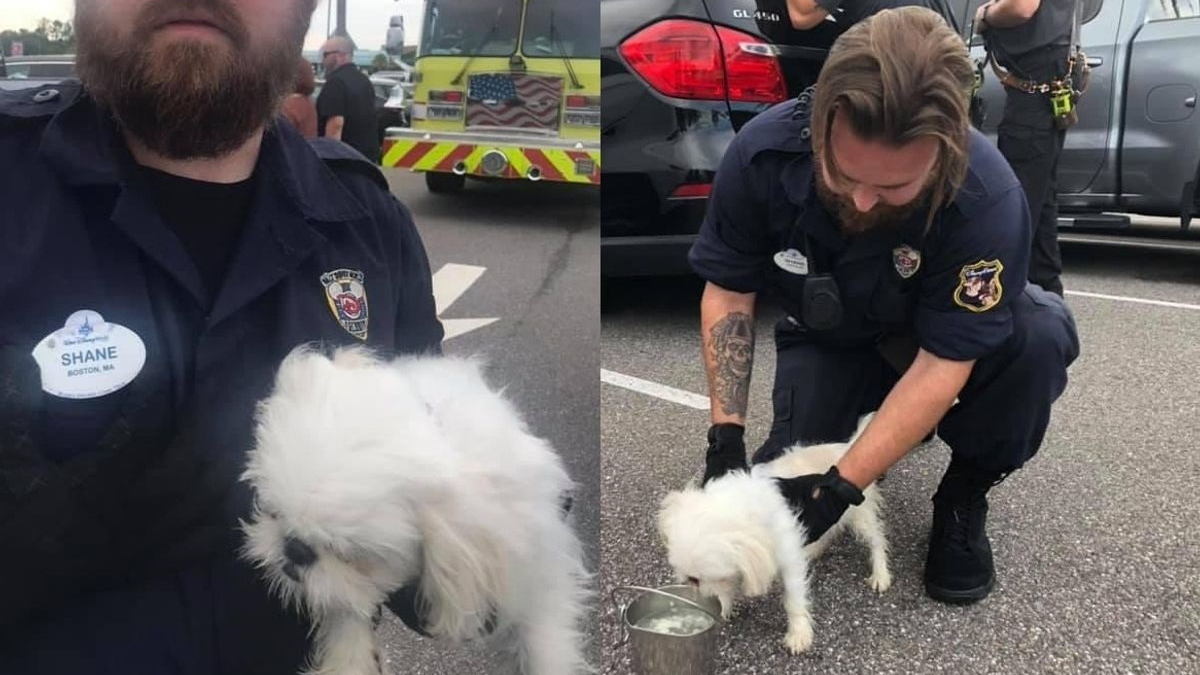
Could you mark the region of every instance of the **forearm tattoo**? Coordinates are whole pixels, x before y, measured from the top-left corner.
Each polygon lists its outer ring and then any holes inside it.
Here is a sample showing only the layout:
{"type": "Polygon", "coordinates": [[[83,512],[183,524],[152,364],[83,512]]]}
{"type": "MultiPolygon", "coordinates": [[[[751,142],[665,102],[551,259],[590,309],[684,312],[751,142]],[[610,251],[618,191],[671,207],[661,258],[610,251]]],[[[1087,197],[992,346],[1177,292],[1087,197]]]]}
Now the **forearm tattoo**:
{"type": "Polygon", "coordinates": [[[754,324],[751,316],[745,313],[733,312],[718,320],[712,327],[710,333],[709,348],[714,366],[712,386],[712,391],[725,414],[746,416],[749,384],[752,367],[754,347],[754,324]]]}

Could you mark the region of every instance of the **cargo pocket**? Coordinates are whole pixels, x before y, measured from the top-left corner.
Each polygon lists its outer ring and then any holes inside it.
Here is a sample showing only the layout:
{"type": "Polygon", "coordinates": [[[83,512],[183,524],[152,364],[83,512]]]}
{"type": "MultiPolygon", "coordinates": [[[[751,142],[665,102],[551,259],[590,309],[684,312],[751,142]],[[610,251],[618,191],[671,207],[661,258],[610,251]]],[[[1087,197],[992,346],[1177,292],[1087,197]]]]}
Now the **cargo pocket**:
{"type": "Polygon", "coordinates": [[[1025,125],[1013,124],[1002,124],[998,126],[997,146],[1001,153],[1010,163],[1019,165],[1036,161],[1044,156],[1051,142],[1051,133],[1049,129],[1043,130],[1025,125]]]}

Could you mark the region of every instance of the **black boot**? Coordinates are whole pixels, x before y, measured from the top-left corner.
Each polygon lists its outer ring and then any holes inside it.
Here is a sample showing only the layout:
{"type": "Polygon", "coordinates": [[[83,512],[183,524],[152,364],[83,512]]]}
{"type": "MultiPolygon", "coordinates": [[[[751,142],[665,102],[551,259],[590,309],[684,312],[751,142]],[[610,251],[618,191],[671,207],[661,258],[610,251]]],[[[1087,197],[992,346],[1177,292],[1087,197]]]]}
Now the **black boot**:
{"type": "Polygon", "coordinates": [[[992,553],[985,529],[988,506],[986,499],[987,491],[1007,477],[999,472],[981,470],[953,458],[933,498],[934,510],[925,575],[926,592],[932,599],[951,604],[971,604],[987,596],[995,584],[995,573],[992,553]]]}

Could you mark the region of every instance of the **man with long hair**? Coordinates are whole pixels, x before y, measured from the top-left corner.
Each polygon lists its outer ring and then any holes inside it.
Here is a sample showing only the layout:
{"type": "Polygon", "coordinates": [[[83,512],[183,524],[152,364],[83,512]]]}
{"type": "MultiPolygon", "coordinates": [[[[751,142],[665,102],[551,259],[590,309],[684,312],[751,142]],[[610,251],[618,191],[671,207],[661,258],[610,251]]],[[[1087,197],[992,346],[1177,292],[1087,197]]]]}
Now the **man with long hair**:
{"type": "Polygon", "coordinates": [[[76,0],[79,83],[69,82],[0,95],[0,204],[0,446],[0,673],[27,675],[296,675],[310,650],[307,620],[272,596],[256,568],[241,559],[239,521],[251,513],[249,488],[238,480],[253,439],[255,404],[268,394],[281,359],[300,343],[365,344],[384,354],[438,351],[441,341],[426,253],[407,209],[391,196],[379,168],[339,142],[305,139],[276,113],[295,83],[296,64],[316,0],[76,0]]]}
{"type": "Polygon", "coordinates": [[[935,430],[951,449],[951,461],[937,489],[925,574],[928,595],[948,603],[971,603],[988,595],[996,575],[985,525],[988,489],[1027,462],[1041,446],[1052,406],[1067,384],[1067,368],[1080,349],[1073,319],[1062,299],[1026,282],[1031,228],[1022,188],[1001,154],[967,122],[973,67],[963,42],[938,14],[922,7],[885,10],[854,26],[836,41],[814,89],[759,114],[736,135],[716,176],[708,212],[690,256],[692,267],[708,282],[701,304],[703,349],[712,406],[704,482],[746,466],[744,441],[757,294],[772,294],[788,313],[775,329],[777,357],[770,436],[752,457],[755,463],[773,460],[791,443],[846,440],[861,414],[879,411],[842,460],[829,473],[780,481],[813,541],[862,498],[861,491],[935,430]]]}

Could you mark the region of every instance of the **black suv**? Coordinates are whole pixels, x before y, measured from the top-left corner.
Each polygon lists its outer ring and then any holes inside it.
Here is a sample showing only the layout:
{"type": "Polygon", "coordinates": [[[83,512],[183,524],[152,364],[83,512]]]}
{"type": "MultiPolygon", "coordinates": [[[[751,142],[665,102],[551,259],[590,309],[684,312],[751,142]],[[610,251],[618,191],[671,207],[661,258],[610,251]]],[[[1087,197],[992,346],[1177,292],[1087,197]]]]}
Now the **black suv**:
{"type": "Polygon", "coordinates": [[[844,28],[829,20],[809,31],[793,31],[781,0],[601,0],[602,136],[604,159],[602,171],[602,275],[607,277],[688,273],[686,254],[702,221],[713,177],[733,136],[752,116],[814,84],[829,47],[844,28]],[[777,5],[781,10],[759,9],[777,5]]]}

